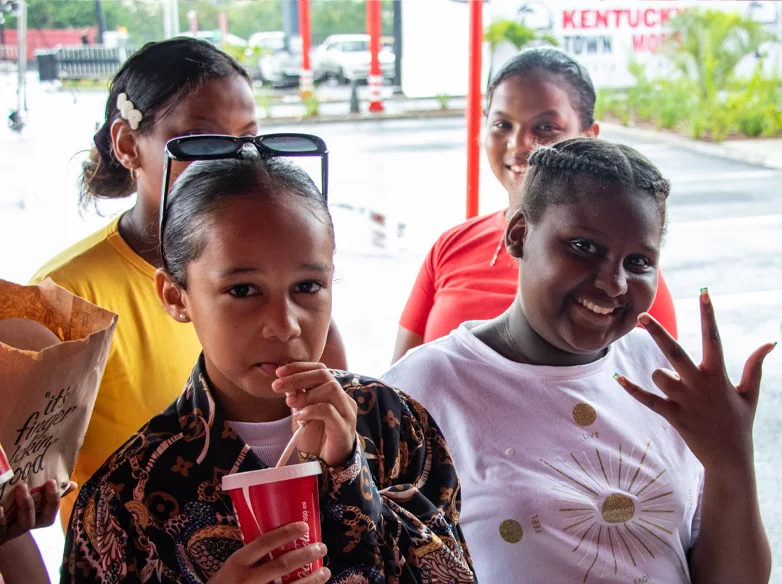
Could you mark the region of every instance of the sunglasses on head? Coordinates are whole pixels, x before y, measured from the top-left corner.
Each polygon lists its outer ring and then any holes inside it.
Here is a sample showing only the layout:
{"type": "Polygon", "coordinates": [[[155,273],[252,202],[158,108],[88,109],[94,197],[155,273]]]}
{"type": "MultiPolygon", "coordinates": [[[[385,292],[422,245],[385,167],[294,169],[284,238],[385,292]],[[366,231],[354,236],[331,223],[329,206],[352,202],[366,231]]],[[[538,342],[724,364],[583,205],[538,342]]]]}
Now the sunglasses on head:
{"type": "Polygon", "coordinates": [[[196,135],[177,138],[168,141],[165,149],[166,163],[163,179],[160,210],[159,238],[163,265],[167,268],[162,249],[163,237],[167,215],[166,210],[170,185],[172,161],[194,161],[239,158],[244,147],[248,144],[254,145],[263,160],[275,157],[319,157],[321,161],[321,193],[327,201],[328,169],[328,150],[324,141],[318,136],[295,133],[277,133],[248,137],[239,137],[224,135],[196,135]]]}

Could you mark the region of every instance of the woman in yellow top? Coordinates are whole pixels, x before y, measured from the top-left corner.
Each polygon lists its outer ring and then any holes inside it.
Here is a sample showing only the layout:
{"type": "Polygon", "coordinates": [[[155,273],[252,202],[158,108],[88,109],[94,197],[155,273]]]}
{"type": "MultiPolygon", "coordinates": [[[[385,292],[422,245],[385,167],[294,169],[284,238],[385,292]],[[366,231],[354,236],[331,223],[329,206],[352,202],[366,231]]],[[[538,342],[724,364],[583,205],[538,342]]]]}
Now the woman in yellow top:
{"type": "MultiPolygon", "coordinates": [[[[121,444],[149,419],[160,412],[181,393],[182,384],[202,349],[191,324],[175,322],[163,311],[154,287],[155,270],[160,266],[157,235],[165,142],[175,137],[194,134],[257,135],[258,129],[252,86],[246,71],[232,58],[207,42],[186,38],[178,38],[146,45],[124,64],[111,83],[104,126],[95,134],[95,145],[83,169],[81,195],[83,206],[102,198],[121,198],[137,193],[136,205],[104,228],[58,255],[42,267],[31,281],[37,283],[48,277],[71,292],[118,314],[120,318],[93,414],[72,478],[81,486],[121,444]]],[[[333,369],[346,369],[345,351],[336,329],[332,326],[322,361],[333,369]]],[[[61,520],[66,526],[76,497],[70,496],[61,503],[61,520]]]]}

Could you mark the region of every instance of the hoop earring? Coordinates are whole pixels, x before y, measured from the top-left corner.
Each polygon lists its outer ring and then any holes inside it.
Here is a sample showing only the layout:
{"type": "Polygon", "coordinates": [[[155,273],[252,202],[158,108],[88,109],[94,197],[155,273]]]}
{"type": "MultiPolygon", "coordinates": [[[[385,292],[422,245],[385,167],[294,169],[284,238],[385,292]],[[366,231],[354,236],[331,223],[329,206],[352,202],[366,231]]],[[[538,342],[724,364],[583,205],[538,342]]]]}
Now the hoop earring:
{"type": "Polygon", "coordinates": [[[132,168],[134,169],[130,169],[130,175],[133,182],[137,182],[138,181],[139,173],[140,175],[138,168],[132,168]]]}

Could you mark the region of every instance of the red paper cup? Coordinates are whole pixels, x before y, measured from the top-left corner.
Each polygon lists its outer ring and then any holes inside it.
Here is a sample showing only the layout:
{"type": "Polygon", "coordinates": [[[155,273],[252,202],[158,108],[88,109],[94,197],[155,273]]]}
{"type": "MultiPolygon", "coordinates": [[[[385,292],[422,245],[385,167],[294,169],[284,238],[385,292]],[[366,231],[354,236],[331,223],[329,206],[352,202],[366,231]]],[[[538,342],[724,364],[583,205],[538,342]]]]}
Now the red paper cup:
{"type": "Polygon", "coordinates": [[[0,485],[4,484],[12,479],[14,474],[10,466],[6,456],[1,445],[0,447],[0,485]]]}
{"type": "MultiPolygon", "coordinates": [[[[309,527],[308,534],[287,545],[274,550],[270,555],[271,560],[284,553],[322,540],[321,535],[318,483],[318,475],[322,472],[320,462],[305,463],[223,476],[222,487],[231,497],[244,540],[247,545],[261,535],[290,523],[304,521],[309,527]]],[[[322,558],[313,563],[287,575],[280,580],[284,584],[297,581],[321,568],[323,564],[322,558]]]]}

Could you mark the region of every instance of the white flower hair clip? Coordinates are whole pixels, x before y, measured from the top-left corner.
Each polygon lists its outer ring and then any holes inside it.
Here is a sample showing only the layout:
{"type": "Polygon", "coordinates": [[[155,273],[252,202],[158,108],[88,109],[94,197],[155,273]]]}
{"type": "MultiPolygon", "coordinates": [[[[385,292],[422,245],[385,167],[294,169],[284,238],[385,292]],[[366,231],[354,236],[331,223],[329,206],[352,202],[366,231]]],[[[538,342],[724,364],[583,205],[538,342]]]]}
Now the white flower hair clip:
{"type": "Polygon", "coordinates": [[[143,118],[142,114],[139,110],[135,109],[134,105],[127,97],[126,93],[120,93],[117,98],[117,108],[119,109],[121,117],[127,121],[132,130],[137,130],[139,125],[143,118]]]}

